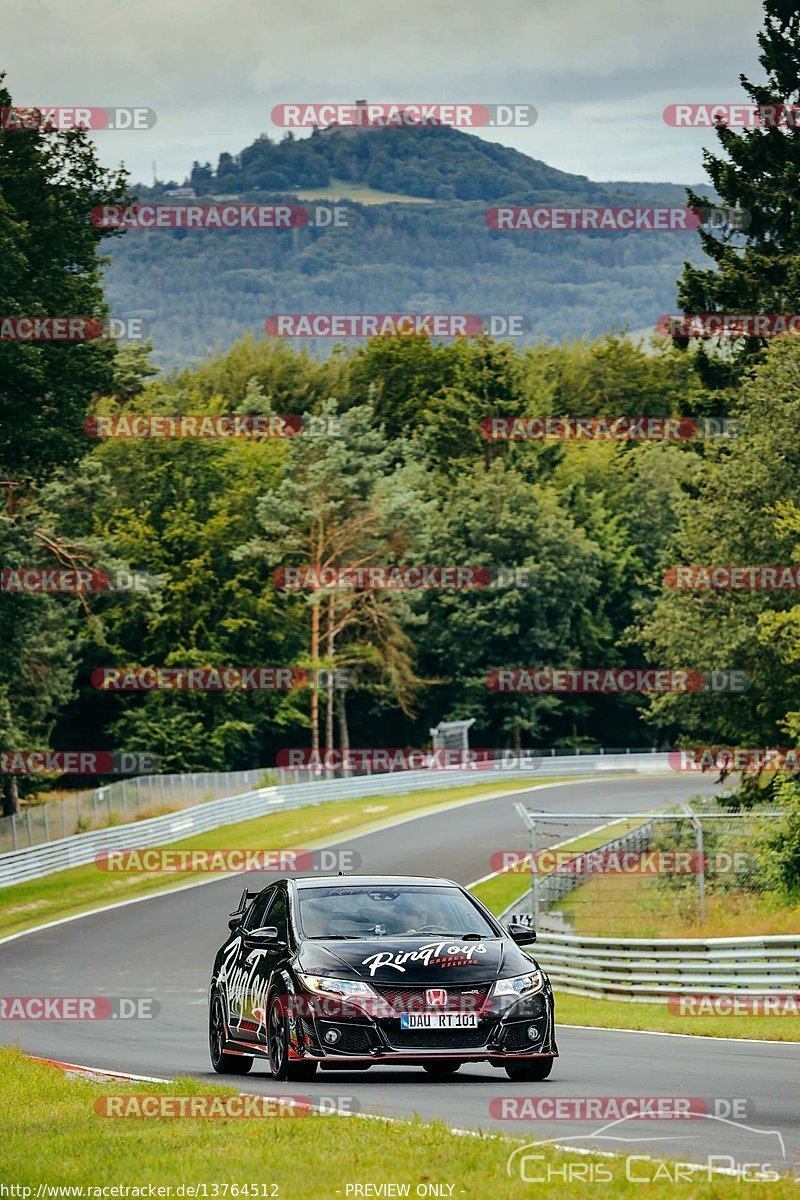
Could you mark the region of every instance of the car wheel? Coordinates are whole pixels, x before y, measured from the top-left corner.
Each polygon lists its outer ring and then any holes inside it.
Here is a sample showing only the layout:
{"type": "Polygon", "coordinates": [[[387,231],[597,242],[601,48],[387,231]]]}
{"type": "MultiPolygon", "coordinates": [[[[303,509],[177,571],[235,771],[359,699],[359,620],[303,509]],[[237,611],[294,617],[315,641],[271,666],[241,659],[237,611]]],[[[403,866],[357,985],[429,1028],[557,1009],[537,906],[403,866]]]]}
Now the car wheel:
{"type": "Polygon", "coordinates": [[[225,1033],[224,1016],[221,995],[215,990],[211,999],[209,1018],[209,1044],[212,1066],[215,1072],[225,1074],[235,1074],[240,1075],[247,1074],[251,1069],[254,1061],[252,1057],[236,1054],[230,1054],[224,1051],[225,1033]]]}
{"type": "Polygon", "coordinates": [[[506,1072],[511,1081],[542,1081],[550,1076],[554,1061],[553,1057],[544,1057],[539,1059],[534,1059],[523,1062],[504,1065],[506,1072]]]}
{"type": "Polygon", "coordinates": [[[429,1074],[435,1077],[446,1077],[455,1074],[463,1064],[460,1062],[450,1062],[444,1061],[442,1062],[435,1062],[423,1063],[423,1069],[429,1074]]]}
{"type": "Polygon", "coordinates": [[[267,1026],[267,1045],[269,1065],[273,1077],[279,1081],[296,1080],[300,1081],[313,1079],[317,1066],[316,1062],[291,1062],[288,1057],[289,1031],[285,1011],[285,996],[276,994],[271,1001],[267,1026]]]}

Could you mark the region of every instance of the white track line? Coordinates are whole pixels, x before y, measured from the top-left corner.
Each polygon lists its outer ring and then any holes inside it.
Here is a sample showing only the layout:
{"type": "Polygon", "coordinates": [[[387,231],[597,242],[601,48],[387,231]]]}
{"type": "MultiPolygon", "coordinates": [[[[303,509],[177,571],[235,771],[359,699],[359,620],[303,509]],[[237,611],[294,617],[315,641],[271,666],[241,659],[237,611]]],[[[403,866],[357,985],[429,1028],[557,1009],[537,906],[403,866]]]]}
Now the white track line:
{"type": "MultiPolygon", "coordinates": [[[[110,1072],[104,1069],[65,1063],[55,1060],[29,1055],[24,1055],[27,1059],[44,1063],[66,1071],[71,1071],[93,1076],[167,1084],[173,1081],[168,1079],[117,1072],[110,1072]]],[[[333,1113],[311,1103],[299,1102],[296,1107],[316,1112],[323,1116],[341,1116],[397,1124],[408,1123],[410,1118],[389,1116],[378,1113],[356,1112],[333,1113]]],[[[455,1136],[505,1141],[515,1145],[518,1139],[504,1133],[495,1133],[482,1129],[476,1130],[457,1127],[448,1127],[448,1131],[455,1136]]],[[[563,1152],[570,1151],[584,1156],[593,1155],[604,1158],[620,1158],[623,1152],[604,1151],[551,1142],[547,1142],[553,1149],[563,1152]]],[[[697,1163],[681,1162],[682,1166],[692,1171],[709,1171],[714,1174],[738,1176],[737,1170],[729,1168],[709,1168],[708,1163],[697,1163]]],[[[239,1092],[239,1095],[259,1095],[278,1103],[284,1098],[284,1094],[252,1092],[239,1092]]],[[[652,1162],[671,1161],[655,1159],[648,1155],[640,1155],[641,1159],[652,1162]]]]}

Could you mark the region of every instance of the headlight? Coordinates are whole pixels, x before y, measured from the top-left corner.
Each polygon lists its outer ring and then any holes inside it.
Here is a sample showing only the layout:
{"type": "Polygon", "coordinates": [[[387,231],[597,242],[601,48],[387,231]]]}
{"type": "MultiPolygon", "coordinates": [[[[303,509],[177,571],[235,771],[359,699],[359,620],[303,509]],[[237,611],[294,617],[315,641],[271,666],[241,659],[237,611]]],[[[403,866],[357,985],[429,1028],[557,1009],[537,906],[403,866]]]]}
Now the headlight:
{"type": "Polygon", "coordinates": [[[372,997],[377,995],[368,984],[362,981],[321,977],[314,975],[298,973],[300,980],[309,991],[316,994],[346,997],[372,997]]]}
{"type": "Polygon", "coordinates": [[[504,980],[496,981],[494,988],[494,995],[522,996],[541,989],[543,985],[543,976],[541,971],[537,970],[531,973],[504,980]]]}

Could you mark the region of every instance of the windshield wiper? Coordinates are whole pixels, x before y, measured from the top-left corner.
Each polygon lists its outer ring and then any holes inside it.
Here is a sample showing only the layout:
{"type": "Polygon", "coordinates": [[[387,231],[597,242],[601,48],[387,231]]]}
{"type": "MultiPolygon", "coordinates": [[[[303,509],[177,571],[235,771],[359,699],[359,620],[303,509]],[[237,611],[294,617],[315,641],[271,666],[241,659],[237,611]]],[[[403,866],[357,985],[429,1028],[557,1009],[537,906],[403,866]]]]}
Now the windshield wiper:
{"type": "Polygon", "coordinates": [[[314,935],[307,938],[307,940],[359,940],[360,935],[349,935],[337,933],[337,934],[314,935]]]}
{"type": "Polygon", "coordinates": [[[462,940],[482,940],[486,936],[478,933],[472,932],[468,932],[460,935],[462,940]]]}

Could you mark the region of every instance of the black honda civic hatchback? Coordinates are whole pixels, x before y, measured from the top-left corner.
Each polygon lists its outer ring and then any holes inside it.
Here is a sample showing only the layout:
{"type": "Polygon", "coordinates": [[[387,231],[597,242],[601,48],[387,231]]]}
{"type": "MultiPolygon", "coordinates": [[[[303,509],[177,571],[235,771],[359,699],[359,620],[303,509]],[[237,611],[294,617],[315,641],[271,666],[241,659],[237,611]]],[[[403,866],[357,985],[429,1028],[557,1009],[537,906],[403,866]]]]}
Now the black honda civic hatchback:
{"type": "Polygon", "coordinates": [[[209,1036],[212,1065],[218,1073],[245,1074],[256,1059],[264,1059],[276,1080],[309,1079],[318,1070],[364,1070],[375,1064],[418,1065],[434,1075],[449,1076],[465,1063],[483,1061],[504,1069],[512,1080],[543,1080],[550,1074],[556,1054],[553,995],[547,975],[521,946],[534,942],[536,933],[524,926],[504,926],[470,893],[447,879],[385,876],[311,876],[277,881],[259,892],[245,891],[229,922],[230,935],[216,955],[209,993],[209,1036]]]}

